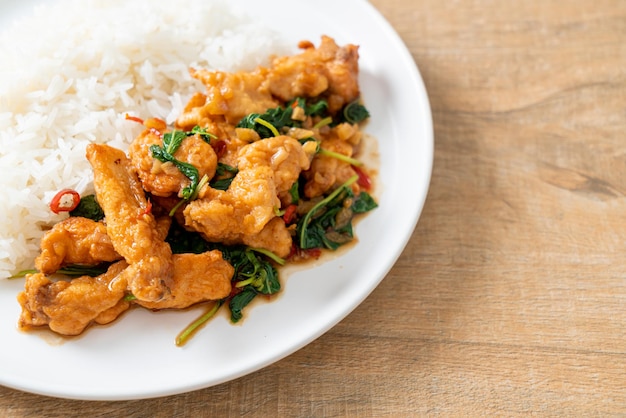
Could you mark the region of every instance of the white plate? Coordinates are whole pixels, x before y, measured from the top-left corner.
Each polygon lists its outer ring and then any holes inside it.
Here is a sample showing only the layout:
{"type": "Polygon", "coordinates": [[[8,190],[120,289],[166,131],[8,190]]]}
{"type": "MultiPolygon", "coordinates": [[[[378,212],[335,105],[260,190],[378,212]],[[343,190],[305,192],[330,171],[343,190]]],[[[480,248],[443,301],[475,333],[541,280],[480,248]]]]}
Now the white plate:
{"type": "MultiPolygon", "coordinates": [[[[15,327],[20,311],[16,296],[23,286],[22,280],[0,281],[0,384],[30,392],[66,398],[97,400],[137,399],[175,394],[219,384],[258,370],[294,352],[317,338],[344,318],[370,294],[390,270],[407,243],[420,215],[428,191],[433,155],[432,122],[427,94],[413,59],[398,35],[377,11],[365,0],[342,0],[292,1],[285,7],[285,0],[239,0],[254,15],[271,22],[277,22],[274,26],[295,42],[304,38],[317,42],[321,33],[333,36],[339,44],[352,43],[360,45],[361,86],[365,103],[372,115],[365,131],[379,140],[380,174],[378,180],[379,207],[357,224],[356,231],[359,241],[354,247],[329,261],[310,269],[291,274],[283,280],[283,293],[272,303],[254,303],[242,325],[231,325],[225,313],[216,317],[183,348],[176,347],[173,340],[178,333],[202,311],[152,313],[141,309],[133,310],[108,327],[92,327],[82,336],[62,343],[38,333],[21,333],[15,327]]],[[[16,12],[11,5],[21,3],[0,1],[0,14],[5,18],[16,12]]]]}

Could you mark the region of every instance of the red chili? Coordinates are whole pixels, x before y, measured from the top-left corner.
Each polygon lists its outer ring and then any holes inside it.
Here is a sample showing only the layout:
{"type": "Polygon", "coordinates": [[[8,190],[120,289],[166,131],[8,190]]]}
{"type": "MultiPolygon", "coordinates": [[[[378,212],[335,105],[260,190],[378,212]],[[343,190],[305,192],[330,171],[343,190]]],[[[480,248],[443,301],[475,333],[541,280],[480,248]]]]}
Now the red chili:
{"type": "Polygon", "coordinates": [[[289,253],[286,258],[287,259],[289,260],[297,254],[298,248],[298,247],[295,242],[292,242],[291,248],[289,253]]]}
{"type": "Polygon", "coordinates": [[[151,214],[152,210],[152,203],[150,199],[147,199],[147,203],[146,207],[142,213],[142,215],[146,215],[151,214]]]}
{"type": "Polygon", "coordinates": [[[358,176],[357,184],[366,190],[370,190],[372,186],[372,181],[368,174],[359,167],[353,165],[352,167],[358,176]]]}
{"type": "Polygon", "coordinates": [[[284,222],[288,225],[292,223],[295,219],[296,214],[297,210],[297,205],[293,204],[290,204],[285,210],[283,217],[284,222]]]}
{"type": "Polygon", "coordinates": [[[302,249],[294,242],[292,246],[291,250],[289,254],[286,258],[289,260],[304,261],[312,258],[317,259],[322,255],[322,251],[320,248],[302,249]]]}
{"type": "Polygon", "coordinates": [[[226,153],[227,149],[227,145],[225,141],[221,140],[215,142],[212,146],[219,160],[226,153]]]}
{"type": "Polygon", "coordinates": [[[144,124],[144,120],[138,117],[132,116],[128,114],[125,115],[126,120],[128,120],[136,122],[142,124],[144,124]]]}
{"type": "Polygon", "coordinates": [[[313,249],[308,249],[302,250],[306,256],[305,257],[318,259],[321,255],[322,254],[322,250],[319,248],[311,248],[313,249]]]}
{"type": "Polygon", "coordinates": [[[61,212],[69,212],[73,210],[77,207],[80,202],[80,195],[76,191],[69,189],[63,189],[56,194],[53,198],[50,203],[50,208],[55,214],[59,214],[61,212]]]}

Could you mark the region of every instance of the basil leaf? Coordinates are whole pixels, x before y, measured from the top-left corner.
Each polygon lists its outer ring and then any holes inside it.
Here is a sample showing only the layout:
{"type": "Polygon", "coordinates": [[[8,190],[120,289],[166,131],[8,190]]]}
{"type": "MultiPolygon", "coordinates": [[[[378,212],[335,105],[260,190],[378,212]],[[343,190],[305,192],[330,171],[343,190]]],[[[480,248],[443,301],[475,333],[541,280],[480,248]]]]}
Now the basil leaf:
{"type": "Polygon", "coordinates": [[[273,294],[278,292],[281,288],[277,271],[270,263],[259,258],[252,250],[248,249],[244,251],[244,258],[235,266],[237,270],[237,276],[241,278],[248,278],[243,282],[248,282],[258,292],[262,294],[273,294]]]}
{"type": "Polygon", "coordinates": [[[71,277],[75,277],[88,276],[95,277],[105,273],[108,269],[111,263],[104,262],[96,265],[86,265],[74,264],[63,267],[55,273],[66,275],[71,277]]]}
{"type": "Polygon", "coordinates": [[[372,197],[371,195],[364,191],[361,191],[357,197],[354,200],[351,208],[354,213],[364,213],[374,209],[379,206],[372,197]]]}
{"type": "Polygon", "coordinates": [[[175,159],[171,162],[173,162],[180,172],[190,179],[191,182],[190,185],[183,188],[182,195],[183,199],[190,200],[195,193],[200,180],[199,175],[199,171],[192,165],[175,159]]]}
{"type": "Polygon", "coordinates": [[[324,199],[318,203],[298,221],[296,228],[296,235],[298,239],[298,244],[302,249],[321,248],[335,250],[342,245],[352,240],[354,236],[352,222],[354,215],[372,210],[377,207],[376,201],[366,192],[361,192],[356,198],[349,186],[359,178],[354,176],[324,199]]]}
{"type": "Polygon", "coordinates": [[[70,216],[81,217],[87,218],[95,221],[99,221],[103,219],[105,215],[101,207],[97,201],[96,195],[92,195],[82,196],[78,205],[74,210],[70,211],[70,216]]]}
{"type": "Polygon", "coordinates": [[[352,124],[356,124],[361,122],[370,117],[369,111],[357,99],[344,107],[342,113],[343,119],[347,122],[352,124]]]}
{"type": "Polygon", "coordinates": [[[235,323],[239,321],[243,316],[242,310],[257,296],[257,292],[251,287],[246,287],[243,291],[237,294],[229,300],[229,306],[231,313],[231,321],[235,323]]]}
{"type": "Polygon", "coordinates": [[[187,132],[176,130],[163,134],[163,148],[168,154],[173,155],[178,150],[181,145],[183,140],[189,136],[187,132]]]}
{"type": "Polygon", "coordinates": [[[205,128],[201,128],[201,127],[197,125],[191,130],[191,134],[195,134],[199,135],[202,140],[210,144],[211,139],[217,139],[217,136],[211,133],[205,128]]]}
{"type": "Polygon", "coordinates": [[[327,114],[328,108],[328,103],[327,101],[322,99],[315,103],[310,104],[305,107],[305,111],[306,115],[311,116],[324,116],[327,114]]]}
{"type": "Polygon", "coordinates": [[[290,189],[289,190],[289,194],[291,198],[291,202],[292,204],[296,204],[299,202],[300,198],[300,178],[298,181],[294,182],[290,189]]]}
{"type": "Polygon", "coordinates": [[[262,139],[267,138],[274,137],[275,135],[270,128],[258,122],[259,119],[273,126],[278,131],[284,127],[300,127],[301,123],[291,118],[293,109],[291,107],[287,107],[277,106],[279,107],[268,109],[264,114],[252,113],[241,119],[237,126],[239,128],[246,128],[255,130],[262,139]]]}
{"type": "Polygon", "coordinates": [[[234,179],[239,170],[235,167],[222,163],[218,163],[215,176],[209,183],[210,186],[215,189],[224,191],[227,190],[234,179]]]}
{"type": "Polygon", "coordinates": [[[162,162],[167,162],[174,158],[171,154],[167,153],[167,151],[163,148],[157,145],[150,145],[149,149],[151,153],[152,157],[162,162]]]}

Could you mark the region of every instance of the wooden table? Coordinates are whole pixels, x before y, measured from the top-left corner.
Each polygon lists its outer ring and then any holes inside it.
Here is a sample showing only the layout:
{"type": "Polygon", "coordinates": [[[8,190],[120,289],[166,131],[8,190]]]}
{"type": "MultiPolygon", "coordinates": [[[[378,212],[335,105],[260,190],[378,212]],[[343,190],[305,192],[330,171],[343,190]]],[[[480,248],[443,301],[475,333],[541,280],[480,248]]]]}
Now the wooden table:
{"type": "Polygon", "coordinates": [[[158,399],[117,402],[84,402],[46,398],[0,387],[0,417],[77,416],[168,417],[179,416],[298,416],[523,415],[609,416],[626,414],[626,65],[626,2],[619,0],[419,0],[371,0],[402,36],[422,72],[432,105],[436,143],[432,183],[423,215],[410,243],[389,275],[367,300],[339,325],[304,349],[252,375],[207,390],[158,399]]]}

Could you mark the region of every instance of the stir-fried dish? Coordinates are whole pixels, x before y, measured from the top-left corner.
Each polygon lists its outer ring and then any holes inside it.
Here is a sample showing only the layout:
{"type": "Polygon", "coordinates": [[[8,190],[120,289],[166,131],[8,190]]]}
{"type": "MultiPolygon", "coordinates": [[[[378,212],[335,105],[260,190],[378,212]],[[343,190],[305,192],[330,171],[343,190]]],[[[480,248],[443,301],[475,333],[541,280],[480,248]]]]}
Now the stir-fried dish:
{"type": "Polygon", "coordinates": [[[127,115],[128,123],[142,123],[145,128],[125,152],[105,144],[88,144],[86,156],[93,169],[95,195],[81,196],[71,190],[62,190],[51,203],[53,212],[69,212],[69,217],[49,229],[41,241],[41,251],[35,262],[36,271],[26,274],[25,290],[17,296],[22,308],[19,325],[22,329],[44,326],[61,335],[78,335],[92,324],[108,324],[133,306],[151,309],[180,309],[209,301],[209,311],[179,337],[180,344],[222,305],[228,306],[233,323],[242,319],[244,309],[257,295],[271,295],[281,290],[278,268],[286,263],[320,257],[322,250],[334,250],[353,239],[353,217],[377,207],[368,190],[373,186],[367,170],[357,158],[363,136],[358,124],[370,116],[361,102],[358,81],[358,47],[354,45],[338,46],[332,38],[323,36],[318,48],[309,42],[300,42],[300,54],[274,58],[269,68],[260,67],[253,71],[232,73],[191,69],[191,74],[205,85],[206,92],[194,94],[173,127],[161,120],[127,115]]]}

